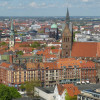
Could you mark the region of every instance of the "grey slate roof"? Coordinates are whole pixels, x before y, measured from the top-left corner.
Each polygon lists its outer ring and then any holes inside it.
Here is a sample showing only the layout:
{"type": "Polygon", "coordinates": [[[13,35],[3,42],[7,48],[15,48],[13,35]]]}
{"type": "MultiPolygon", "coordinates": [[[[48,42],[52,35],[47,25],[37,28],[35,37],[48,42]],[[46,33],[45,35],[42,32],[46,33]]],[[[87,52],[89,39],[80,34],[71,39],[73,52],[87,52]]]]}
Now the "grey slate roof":
{"type": "Polygon", "coordinates": [[[13,100],[43,100],[45,99],[39,98],[34,98],[26,97],[22,97],[24,98],[12,99],[13,100]]]}
{"type": "Polygon", "coordinates": [[[79,90],[92,90],[99,89],[100,87],[100,83],[98,84],[88,84],[76,85],[77,86],[79,90]]]}
{"type": "Polygon", "coordinates": [[[36,87],[39,89],[49,94],[50,93],[54,93],[54,89],[56,88],[52,87],[48,88],[40,87],[36,87]]]}

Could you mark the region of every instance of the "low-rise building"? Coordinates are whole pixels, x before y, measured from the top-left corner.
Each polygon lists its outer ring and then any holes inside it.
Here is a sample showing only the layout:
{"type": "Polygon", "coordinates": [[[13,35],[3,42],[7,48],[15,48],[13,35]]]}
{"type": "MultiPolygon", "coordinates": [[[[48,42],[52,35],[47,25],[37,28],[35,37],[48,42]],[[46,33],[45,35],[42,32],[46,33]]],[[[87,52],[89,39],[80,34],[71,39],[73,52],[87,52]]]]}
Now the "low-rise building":
{"type": "Polygon", "coordinates": [[[35,96],[37,96],[41,97],[46,100],[54,100],[54,88],[47,88],[39,87],[35,87],[35,96]]]}
{"type": "Polygon", "coordinates": [[[77,96],[77,100],[100,100],[100,89],[96,89],[98,90],[84,90],[81,92],[82,93],[77,96]]]}
{"type": "Polygon", "coordinates": [[[66,84],[62,85],[56,85],[54,92],[54,100],[68,100],[66,99],[70,100],[72,98],[77,98],[77,95],[81,93],[80,92],[77,87],[72,84],[66,84]]]}

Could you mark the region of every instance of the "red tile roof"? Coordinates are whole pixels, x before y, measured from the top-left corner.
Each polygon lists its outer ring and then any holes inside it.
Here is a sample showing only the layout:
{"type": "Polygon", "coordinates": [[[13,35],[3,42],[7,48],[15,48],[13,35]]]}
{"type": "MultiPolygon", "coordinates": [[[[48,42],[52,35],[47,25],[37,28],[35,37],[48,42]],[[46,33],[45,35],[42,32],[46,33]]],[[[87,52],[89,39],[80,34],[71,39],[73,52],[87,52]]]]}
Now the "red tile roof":
{"type": "Polygon", "coordinates": [[[55,55],[47,54],[43,57],[45,57],[45,59],[52,58],[57,58],[57,56],[55,55]]]}
{"type": "Polygon", "coordinates": [[[94,68],[95,67],[95,63],[91,61],[80,60],[76,60],[73,58],[65,58],[57,60],[57,64],[58,68],[61,68],[61,66],[66,66],[66,68],[69,68],[69,66],[73,66],[70,68],[74,68],[74,66],[78,66],[78,68],[84,68],[85,67],[90,68],[94,68]]]}
{"type": "Polygon", "coordinates": [[[51,63],[45,62],[47,63],[43,63],[45,69],[46,68],[48,67],[48,69],[58,69],[57,64],[56,62],[49,62],[51,63]]]}
{"type": "Polygon", "coordinates": [[[8,68],[10,67],[8,66],[12,65],[4,62],[0,64],[0,66],[8,68]]]}
{"type": "Polygon", "coordinates": [[[91,61],[86,62],[80,63],[82,68],[92,68],[90,69],[95,68],[95,63],[91,61]]]}
{"type": "Polygon", "coordinates": [[[71,55],[73,57],[98,57],[96,56],[100,57],[100,43],[96,42],[76,42],[74,43],[73,43],[71,55]]]}
{"type": "Polygon", "coordinates": [[[66,89],[68,93],[68,95],[72,97],[76,95],[80,94],[80,92],[77,87],[72,84],[65,84],[63,85],[57,85],[58,90],[59,94],[59,95],[63,95],[62,94],[64,91],[66,89]]]}

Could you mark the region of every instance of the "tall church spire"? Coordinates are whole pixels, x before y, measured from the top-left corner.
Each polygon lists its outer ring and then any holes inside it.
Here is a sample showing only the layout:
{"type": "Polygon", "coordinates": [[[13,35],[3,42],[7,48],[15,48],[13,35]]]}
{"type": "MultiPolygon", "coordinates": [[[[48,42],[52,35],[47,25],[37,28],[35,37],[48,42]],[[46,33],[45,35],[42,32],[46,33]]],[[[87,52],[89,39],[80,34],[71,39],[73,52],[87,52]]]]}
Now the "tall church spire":
{"type": "Polygon", "coordinates": [[[13,18],[11,21],[11,34],[9,35],[14,35],[14,29],[13,22],[13,18]]]}
{"type": "Polygon", "coordinates": [[[72,25],[70,21],[69,11],[67,7],[67,11],[66,20],[65,27],[62,34],[62,57],[64,58],[72,56],[71,55],[72,44],[73,38],[72,39],[73,35],[72,33],[73,29],[72,31],[72,25]]]}
{"type": "Polygon", "coordinates": [[[10,36],[9,47],[13,47],[15,43],[15,38],[14,29],[13,22],[13,18],[11,21],[11,31],[10,36]]]}
{"type": "Polygon", "coordinates": [[[69,27],[70,20],[69,11],[67,7],[67,12],[66,19],[66,23],[69,27]]]}

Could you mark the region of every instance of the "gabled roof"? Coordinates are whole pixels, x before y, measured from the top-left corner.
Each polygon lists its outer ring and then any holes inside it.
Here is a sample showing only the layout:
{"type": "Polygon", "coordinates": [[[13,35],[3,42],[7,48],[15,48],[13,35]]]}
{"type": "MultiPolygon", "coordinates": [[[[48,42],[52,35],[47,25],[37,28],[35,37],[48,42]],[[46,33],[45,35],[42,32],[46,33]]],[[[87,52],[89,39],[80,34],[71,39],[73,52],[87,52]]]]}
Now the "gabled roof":
{"type": "Polygon", "coordinates": [[[67,90],[68,95],[72,97],[76,95],[80,94],[80,92],[77,87],[72,84],[68,84],[60,85],[61,84],[57,85],[57,87],[59,95],[62,95],[65,89],[66,90],[67,90]]]}
{"type": "Polygon", "coordinates": [[[11,64],[4,62],[0,64],[0,66],[7,68],[9,68],[9,67],[11,64]]]}

